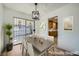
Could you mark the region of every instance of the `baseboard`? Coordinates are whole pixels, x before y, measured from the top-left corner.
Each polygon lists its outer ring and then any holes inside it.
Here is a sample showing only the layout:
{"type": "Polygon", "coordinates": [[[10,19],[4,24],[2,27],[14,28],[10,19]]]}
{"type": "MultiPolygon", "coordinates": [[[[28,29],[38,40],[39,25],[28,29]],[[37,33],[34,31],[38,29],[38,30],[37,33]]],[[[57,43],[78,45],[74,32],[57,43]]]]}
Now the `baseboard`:
{"type": "Polygon", "coordinates": [[[19,43],[17,44],[12,45],[15,46],[23,43],[19,43]]]}
{"type": "Polygon", "coordinates": [[[59,47],[56,47],[59,49],[63,51],[64,51],[71,52],[67,50],[59,47]]]}

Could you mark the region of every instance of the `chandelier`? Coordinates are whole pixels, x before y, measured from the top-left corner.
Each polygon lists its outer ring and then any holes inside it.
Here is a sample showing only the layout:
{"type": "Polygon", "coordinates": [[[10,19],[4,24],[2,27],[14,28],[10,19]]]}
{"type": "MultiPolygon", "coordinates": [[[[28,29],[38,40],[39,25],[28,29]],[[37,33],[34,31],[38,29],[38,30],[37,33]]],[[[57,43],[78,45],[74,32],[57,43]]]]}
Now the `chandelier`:
{"type": "Polygon", "coordinates": [[[35,3],[34,6],[35,4],[35,9],[36,10],[32,11],[32,19],[37,20],[39,20],[39,11],[37,9],[37,5],[39,4],[35,3]]]}

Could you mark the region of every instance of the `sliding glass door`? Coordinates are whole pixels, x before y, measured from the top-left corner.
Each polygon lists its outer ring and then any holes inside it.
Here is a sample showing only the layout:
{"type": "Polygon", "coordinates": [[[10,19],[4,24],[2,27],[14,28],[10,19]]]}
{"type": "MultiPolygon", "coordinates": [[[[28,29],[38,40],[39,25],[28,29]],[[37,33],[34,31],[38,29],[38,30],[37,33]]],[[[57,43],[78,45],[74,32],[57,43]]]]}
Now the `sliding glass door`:
{"type": "Polygon", "coordinates": [[[33,21],[23,19],[19,18],[14,18],[14,29],[13,33],[14,31],[13,38],[13,43],[16,44],[21,43],[24,38],[25,40],[26,35],[28,35],[32,34],[33,25],[33,21]]]}

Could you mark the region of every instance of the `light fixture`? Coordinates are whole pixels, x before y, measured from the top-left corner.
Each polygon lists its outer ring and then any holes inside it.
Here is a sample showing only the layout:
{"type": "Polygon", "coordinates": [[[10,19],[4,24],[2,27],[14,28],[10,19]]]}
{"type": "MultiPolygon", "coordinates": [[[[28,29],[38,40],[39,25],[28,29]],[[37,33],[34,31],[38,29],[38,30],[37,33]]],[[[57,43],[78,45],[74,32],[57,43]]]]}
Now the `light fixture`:
{"type": "Polygon", "coordinates": [[[35,3],[34,6],[35,4],[35,9],[36,10],[32,11],[32,19],[37,20],[39,20],[39,11],[37,9],[37,5],[39,4],[35,3]]]}
{"type": "Polygon", "coordinates": [[[32,11],[32,18],[34,21],[34,27],[33,31],[35,34],[36,29],[35,28],[35,21],[38,20],[39,20],[39,11],[37,9],[37,3],[34,3],[35,7],[35,9],[36,10],[32,11]]]}

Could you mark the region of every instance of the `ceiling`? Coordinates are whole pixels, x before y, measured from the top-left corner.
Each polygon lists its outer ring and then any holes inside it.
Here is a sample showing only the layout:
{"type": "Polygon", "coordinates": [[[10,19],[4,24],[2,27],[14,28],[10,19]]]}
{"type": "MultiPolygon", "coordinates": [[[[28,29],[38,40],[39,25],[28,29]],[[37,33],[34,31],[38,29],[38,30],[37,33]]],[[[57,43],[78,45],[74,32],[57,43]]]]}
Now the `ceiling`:
{"type": "MultiPolygon", "coordinates": [[[[34,9],[35,8],[34,3],[5,3],[4,6],[15,10],[18,11],[28,14],[31,14],[34,9]]],[[[49,13],[53,11],[66,5],[68,4],[66,3],[38,3],[38,7],[37,7],[41,15],[44,15],[49,13]]]]}

